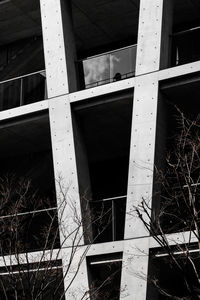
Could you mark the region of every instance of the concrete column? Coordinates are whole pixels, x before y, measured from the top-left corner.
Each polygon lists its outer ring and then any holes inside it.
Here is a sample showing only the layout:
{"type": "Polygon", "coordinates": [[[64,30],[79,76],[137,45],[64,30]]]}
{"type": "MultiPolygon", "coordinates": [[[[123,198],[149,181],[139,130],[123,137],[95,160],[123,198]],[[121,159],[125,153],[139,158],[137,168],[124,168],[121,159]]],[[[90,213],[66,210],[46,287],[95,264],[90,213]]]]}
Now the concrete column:
{"type": "Polygon", "coordinates": [[[131,300],[146,300],[147,278],[148,271],[149,249],[149,238],[144,238],[146,239],[142,239],[126,241],[124,246],[123,259],[122,273],[121,280],[121,288],[122,292],[120,294],[120,300],[124,299],[131,300]]]}
{"type": "Polygon", "coordinates": [[[161,37],[162,24],[163,4],[163,0],[140,0],[139,26],[138,33],[137,57],[136,60],[136,76],[159,70],[160,64],[161,37]]]}
{"type": "Polygon", "coordinates": [[[76,62],[75,45],[73,34],[72,18],[71,14],[70,1],[58,0],[40,0],[41,11],[42,25],[43,37],[45,60],[46,69],[47,85],[48,96],[49,98],[69,93],[77,90],[77,81],[75,61],[76,62]]]}
{"type": "Polygon", "coordinates": [[[129,166],[128,185],[126,214],[125,233],[125,239],[146,236],[148,234],[142,222],[138,217],[135,211],[136,206],[137,208],[141,203],[144,198],[151,207],[152,198],[153,178],[155,144],[156,128],[157,112],[158,90],[158,82],[157,73],[152,73],[147,75],[138,77],[136,79],[136,83],[134,93],[132,129],[131,135],[130,158],[129,166]]]}
{"type": "Polygon", "coordinates": [[[76,251],[76,252],[73,258],[72,257],[72,256],[71,249],[64,249],[62,253],[63,265],[64,281],[65,291],[66,289],[65,295],[65,299],[68,300],[82,299],[83,300],[89,300],[89,293],[88,295],[89,287],[88,276],[87,271],[86,254],[88,247],[86,246],[87,247],[82,247],[74,251],[76,251]],[[68,264],[71,258],[73,259],[72,260],[71,266],[69,268],[68,264]]]}
{"type": "Polygon", "coordinates": [[[72,125],[71,114],[71,109],[68,95],[67,95],[49,100],[49,107],[50,123],[53,155],[54,169],[56,185],[57,198],[59,218],[60,232],[61,242],[63,247],[68,246],[72,246],[74,243],[79,245],[83,242],[82,235],[82,225],[79,229],[81,218],[81,213],[78,182],[76,163],[72,125]],[[74,240],[76,234],[76,241],[74,240]],[[69,233],[70,237],[67,237],[69,233]]]}

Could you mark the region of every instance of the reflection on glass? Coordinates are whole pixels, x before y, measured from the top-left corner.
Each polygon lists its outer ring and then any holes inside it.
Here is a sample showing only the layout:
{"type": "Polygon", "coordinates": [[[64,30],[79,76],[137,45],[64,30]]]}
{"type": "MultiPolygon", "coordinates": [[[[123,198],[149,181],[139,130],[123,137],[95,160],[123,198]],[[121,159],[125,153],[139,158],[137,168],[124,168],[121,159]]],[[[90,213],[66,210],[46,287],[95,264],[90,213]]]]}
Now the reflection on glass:
{"type": "Polygon", "coordinates": [[[119,80],[134,76],[135,71],[136,51],[136,45],[130,47],[122,49],[112,52],[90,58],[83,61],[83,67],[84,73],[85,83],[86,89],[94,86],[100,85],[119,80]]]}

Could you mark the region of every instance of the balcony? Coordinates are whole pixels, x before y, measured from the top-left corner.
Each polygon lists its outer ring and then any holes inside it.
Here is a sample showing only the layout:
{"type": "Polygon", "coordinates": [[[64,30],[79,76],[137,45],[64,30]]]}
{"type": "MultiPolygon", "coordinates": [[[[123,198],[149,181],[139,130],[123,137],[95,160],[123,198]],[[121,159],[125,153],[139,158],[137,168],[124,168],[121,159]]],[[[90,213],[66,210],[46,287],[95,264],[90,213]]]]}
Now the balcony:
{"type": "Polygon", "coordinates": [[[97,56],[90,57],[81,61],[83,69],[84,77],[84,85],[85,89],[86,89],[102,85],[116,81],[128,78],[135,76],[135,72],[136,56],[137,45],[133,45],[128,47],[119,49],[114,51],[105,53],[97,56]]]}
{"type": "Polygon", "coordinates": [[[191,28],[186,30],[175,33],[172,36],[172,66],[176,66],[185,64],[200,60],[200,45],[199,41],[200,35],[200,27],[194,27],[196,28],[191,28]]]}
{"type": "Polygon", "coordinates": [[[0,111],[9,109],[36,102],[43,100],[47,98],[46,87],[46,75],[44,70],[29,74],[19,77],[0,82],[0,111]]]}

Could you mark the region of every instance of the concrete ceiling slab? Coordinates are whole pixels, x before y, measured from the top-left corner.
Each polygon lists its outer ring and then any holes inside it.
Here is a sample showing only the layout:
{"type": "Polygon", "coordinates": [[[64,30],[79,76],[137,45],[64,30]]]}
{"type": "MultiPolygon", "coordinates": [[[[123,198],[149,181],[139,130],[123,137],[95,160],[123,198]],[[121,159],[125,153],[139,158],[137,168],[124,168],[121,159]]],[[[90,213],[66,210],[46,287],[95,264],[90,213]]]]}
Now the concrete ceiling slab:
{"type": "Polygon", "coordinates": [[[0,4],[0,45],[9,43],[32,36],[41,35],[41,24],[40,9],[39,0],[13,0],[15,1],[10,1],[0,4]]]}
{"type": "Polygon", "coordinates": [[[51,140],[50,135],[49,120],[47,115],[44,116],[30,117],[30,119],[11,121],[4,124],[0,124],[0,158],[5,157],[20,156],[24,154],[38,152],[47,150],[51,148],[51,140]]]}
{"type": "Polygon", "coordinates": [[[175,30],[181,28],[183,25],[183,30],[184,28],[184,23],[186,24],[198,22],[200,21],[200,1],[198,0],[173,0],[174,2],[174,24],[175,30]]]}
{"type": "MultiPolygon", "coordinates": [[[[139,12],[139,0],[93,0],[92,3],[87,0],[72,0],[72,11],[74,26],[75,36],[78,52],[82,56],[90,52],[96,54],[103,49],[108,50],[114,48],[118,45],[123,46],[137,42],[137,36],[139,12]]],[[[40,4],[40,0],[13,0],[0,4],[0,45],[6,44],[18,40],[37,35],[41,35],[41,27],[40,4]]],[[[174,0],[174,24],[176,28],[185,22],[193,22],[200,19],[200,0],[174,0]]]]}
{"type": "Polygon", "coordinates": [[[86,0],[72,0],[72,6],[73,16],[76,38],[77,43],[79,52],[83,51],[87,51],[99,47],[107,46],[115,43],[123,41],[132,40],[132,44],[136,42],[137,32],[138,27],[139,7],[139,0],[106,0],[94,0],[92,3],[86,0]]]}
{"type": "Polygon", "coordinates": [[[168,82],[163,82],[160,86],[162,92],[166,100],[173,105],[177,106],[184,114],[186,116],[192,119],[196,118],[197,114],[198,116],[200,112],[200,74],[197,74],[197,75],[191,78],[187,76],[186,77],[175,80],[168,82]]]}
{"type": "Polygon", "coordinates": [[[131,125],[132,115],[132,98],[124,94],[124,99],[110,102],[91,107],[83,108],[79,110],[75,111],[80,126],[80,130],[82,130],[87,151],[88,155],[88,159],[92,162],[100,161],[109,159],[113,159],[117,157],[129,156],[130,136],[131,125]]]}

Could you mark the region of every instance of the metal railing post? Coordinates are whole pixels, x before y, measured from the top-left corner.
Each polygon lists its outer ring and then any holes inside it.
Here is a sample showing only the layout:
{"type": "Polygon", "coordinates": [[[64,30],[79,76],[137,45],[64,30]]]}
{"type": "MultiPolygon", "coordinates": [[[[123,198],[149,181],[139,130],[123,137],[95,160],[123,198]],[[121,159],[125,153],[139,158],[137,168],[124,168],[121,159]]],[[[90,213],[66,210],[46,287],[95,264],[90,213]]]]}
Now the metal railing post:
{"type": "Polygon", "coordinates": [[[115,200],[112,200],[112,237],[114,242],[116,239],[116,221],[115,214],[116,210],[115,205],[115,200]]]}
{"type": "Polygon", "coordinates": [[[23,99],[24,101],[23,97],[24,99],[23,94],[24,94],[23,91],[23,78],[20,78],[20,105],[21,107],[24,103],[23,99]]]}

